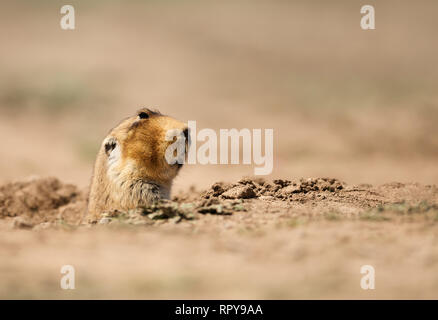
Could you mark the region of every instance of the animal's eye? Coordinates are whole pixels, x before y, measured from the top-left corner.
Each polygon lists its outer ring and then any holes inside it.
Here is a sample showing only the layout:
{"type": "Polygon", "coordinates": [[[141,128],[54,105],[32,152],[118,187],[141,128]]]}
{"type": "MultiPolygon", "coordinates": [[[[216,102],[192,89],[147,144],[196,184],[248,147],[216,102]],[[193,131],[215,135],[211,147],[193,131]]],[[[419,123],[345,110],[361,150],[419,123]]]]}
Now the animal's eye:
{"type": "Polygon", "coordinates": [[[140,112],[138,116],[139,116],[140,119],[145,119],[149,118],[149,117],[148,113],[144,112],[140,112]]]}

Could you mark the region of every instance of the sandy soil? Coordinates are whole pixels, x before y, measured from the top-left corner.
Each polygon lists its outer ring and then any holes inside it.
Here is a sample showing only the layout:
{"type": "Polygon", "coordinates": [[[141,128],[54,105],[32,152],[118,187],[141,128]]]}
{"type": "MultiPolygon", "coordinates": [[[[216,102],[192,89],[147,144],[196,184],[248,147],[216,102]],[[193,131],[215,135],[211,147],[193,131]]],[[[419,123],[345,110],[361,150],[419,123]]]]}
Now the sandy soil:
{"type": "Polygon", "coordinates": [[[395,183],[374,187],[370,185],[349,185],[334,179],[305,179],[297,181],[277,180],[273,182],[245,179],[233,184],[216,183],[209,189],[200,193],[180,193],[171,202],[158,205],[152,208],[107,214],[95,224],[88,224],[81,219],[85,211],[86,196],[74,186],[64,184],[53,178],[33,179],[0,186],[0,277],[2,298],[157,298],[173,299],[208,298],[264,299],[321,298],[437,298],[438,278],[436,271],[438,260],[438,190],[435,186],[395,183]],[[76,290],[60,290],[60,268],[64,265],[74,265],[76,274],[76,290]],[[376,290],[361,290],[361,265],[372,265],[376,272],[376,290]]]}

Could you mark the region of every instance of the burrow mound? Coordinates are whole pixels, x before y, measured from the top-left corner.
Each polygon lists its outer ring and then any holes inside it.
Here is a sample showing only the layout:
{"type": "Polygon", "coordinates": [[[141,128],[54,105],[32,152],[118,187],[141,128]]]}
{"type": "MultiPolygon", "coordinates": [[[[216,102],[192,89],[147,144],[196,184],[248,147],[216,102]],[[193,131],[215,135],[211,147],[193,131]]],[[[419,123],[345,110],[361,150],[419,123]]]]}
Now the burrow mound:
{"type": "MultiPolygon", "coordinates": [[[[142,208],[134,210],[135,214],[129,213],[107,213],[106,216],[112,217],[121,215],[129,218],[146,216],[154,220],[161,219],[176,218],[174,219],[192,217],[192,213],[201,214],[231,214],[237,211],[244,211],[243,199],[257,198],[264,199],[272,198],[280,200],[293,200],[294,195],[307,193],[313,191],[325,191],[334,192],[344,188],[344,184],[337,179],[320,178],[295,181],[283,180],[275,180],[271,183],[261,179],[244,178],[234,184],[216,183],[206,191],[200,193],[190,190],[175,197],[170,201],[155,205],[148,208],[142,208]]],[[[0,186],[0,218],[13,218],[14,225],[21,228],[31,228],[36,225],[47,224],[63,224],[78,225],[85,222],[84,218],[87,204],[87,192],[79,189],[73,185],[64,183],[53,177],[41,178],[33,177],[26,180],[13,182],[0,186]]]]}
{"type": "Polygon", "coordinates": [[[345,183],[333,178],[316,178],[302,179],[295,181],[279,179],[273,180],[273,184],[262,179],[255,179],[245,178],[233,184],[219,183],[212,184],[212,187],[201,195],[202,198],[207,199],[217,198],[222,199],[238,199],[261,198],[265,199],[270,198],[285,200],[294,200],[298,194],[305,194],[314,191],[322,191],[335,192],[344,189],[345,183]]]}
{"type": "MultiPolygon", "coordinates": [[[[385,185],[375,188],[369,185],[349,186],[337,179],[329,178],[314,178],[295,180],[286,180],[280,179],[270,182],[257,178],[244,178],[235,183],[215,183],[208,189],[200,193],[191,188],[177,195],[173,199],[154,204],[146,208],[138,208],[125,212],[108,212],[102,213],[103,219],[95,222],[104,224],[121,221],[131,224],[150,224],[171,220],[177,222],[186,219],[193,220],[204,214],[230,215],[240,211],[247,211],[271,201],[282,203],[282,207],[290,207],[300,203],[308,203],[317,207],[327,205],[347,206],[357,208],[369,208],[388,203],[397,203],[401,201],[408,201],[427,200],[432,203],[438,203],[438,191],[436,187],[430,186],[423,187],[416,184],[393,184],[385,185]]],[[[13,182],[0,186],[0,219],[12,220],[13,226],[21,228],[32,228],[36,226],[54,226],[64,225],[69,226],[87,223],[85,216],[87,204],[87,191],[78,189],[75,185],[63,183],[56,178],[32,178],[22,181],[13,182]]]]}
{"type": "Polygon", "coordinates": [[[26,180],[13,182],[0,186],[0,218],[11,217],[17,217],[16,223],[24,227],[47,222],[51,222],[59,220],[74,224],[79,223],[82,217],[86,207],[86,192],[80,190],[74,185],[62,183],[55,177],[41,178],[33,177],[26,180]],[[21,221],[18,217],[24,218],[21,221]]]}
{"type": "Polygon", "coordinates": [[[305,195],[312,192],[323,192],[334,193],[343,189],[345,184],[336,179],[324,178],[320,178],[295,181],[285,180],[275,180],[271,183],[261,179],[244,178],[233,184],[219,183],[213,184],[211,188],[199,194],[193,191],[184,192],[174,197],[172,201],[163,201],[145,208],[139,208],[125,212],[108,212],[103,214],[103,218],[95,223],[107,224],[113,222],[114,219],[136,224],[153,224],[160,220],[170,220],[177,222],[184,220],[192,220],[205,214],[220,215],[231,215],[237,212],[250,210],[247,205],[247,202],[255,198],[259,205],[264,202],[274,200],[283,201],[304,200],[296,198],[297,195],[305,195]]]}

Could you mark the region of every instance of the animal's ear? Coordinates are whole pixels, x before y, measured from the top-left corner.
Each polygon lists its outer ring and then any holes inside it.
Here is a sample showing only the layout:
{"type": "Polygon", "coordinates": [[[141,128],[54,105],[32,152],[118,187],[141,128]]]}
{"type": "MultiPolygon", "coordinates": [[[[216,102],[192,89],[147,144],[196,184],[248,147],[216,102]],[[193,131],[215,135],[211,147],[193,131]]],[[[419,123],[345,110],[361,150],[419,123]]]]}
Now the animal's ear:
{"type": "Polygon", "coordinates": [[[138,115],[139,118],[141,119],[145,119],[149,118],[149,114],[145,111],[141,111],[138,115]]]}
{"type": "Polygon", "coordinates": [[[108,170],[110,170],[119,163],[119,162],[121,158],[121,149],[119,144],[116,138],[112,137],[108,137],[103,143],[105,152],[108,157],[107,160],[108,166],[108,170]]]}
{"type": "Polygon", "coordinates": [[[109,156],[113,150],[117,147],[118,143],[116,139],[114,137],[110,137],[105,140],[104,145],[105,153],[109,156]]]}

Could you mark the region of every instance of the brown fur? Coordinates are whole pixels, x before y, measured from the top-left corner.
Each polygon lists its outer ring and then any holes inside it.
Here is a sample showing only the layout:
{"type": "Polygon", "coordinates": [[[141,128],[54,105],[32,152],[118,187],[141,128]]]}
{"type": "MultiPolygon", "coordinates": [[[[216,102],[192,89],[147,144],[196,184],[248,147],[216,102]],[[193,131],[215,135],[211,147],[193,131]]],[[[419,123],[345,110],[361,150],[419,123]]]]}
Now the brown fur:
{"type": "Polygon", "coordinates": [[[187,125],[168,116],[162,115],[158,112],[147,109],[140,109],[135,116],[125,119],[116,127],[112,129],[101,145],[95,164],[89,198],[88,219],[94,221],[99,218],[102,213],[115,210],[125,211],[139,206],[146,205],[163,198],[169,198],[172,182],[181,167],[177,164],[172,165],[168,164],[165,158],[165,151],[172,141],[165,141],[166,130],[176,129],[183,130],[187,129],[187,125]],[[143,120],[140,115],[149,117],[143,120]]]}

